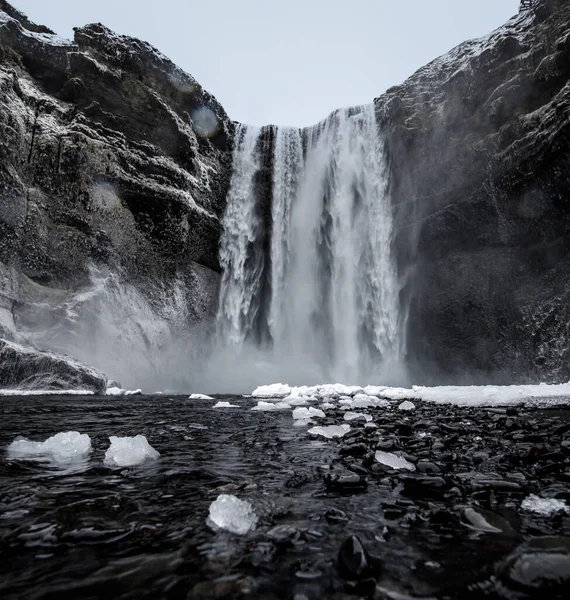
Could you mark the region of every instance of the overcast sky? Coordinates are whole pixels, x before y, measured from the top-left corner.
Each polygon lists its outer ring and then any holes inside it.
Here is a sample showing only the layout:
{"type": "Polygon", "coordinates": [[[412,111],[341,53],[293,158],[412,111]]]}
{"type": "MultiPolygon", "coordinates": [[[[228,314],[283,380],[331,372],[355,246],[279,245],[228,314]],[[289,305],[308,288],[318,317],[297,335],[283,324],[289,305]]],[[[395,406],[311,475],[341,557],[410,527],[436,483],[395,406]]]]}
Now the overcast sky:
{"type": "Polygon", "coordinates": [[[64,37],[73,37],[72,27],[100,21],[117,32],[138,37],[151,43],[193,76],[222,103],[231,118],[248,124],[312,125],[337,108],[369,102],[388,88],[401,82],[421,66],[465,40],[484,35],[502,24],[518,10],[519,0],[98,0],[10,0],[34,21],[48,26],[64,37]]]}

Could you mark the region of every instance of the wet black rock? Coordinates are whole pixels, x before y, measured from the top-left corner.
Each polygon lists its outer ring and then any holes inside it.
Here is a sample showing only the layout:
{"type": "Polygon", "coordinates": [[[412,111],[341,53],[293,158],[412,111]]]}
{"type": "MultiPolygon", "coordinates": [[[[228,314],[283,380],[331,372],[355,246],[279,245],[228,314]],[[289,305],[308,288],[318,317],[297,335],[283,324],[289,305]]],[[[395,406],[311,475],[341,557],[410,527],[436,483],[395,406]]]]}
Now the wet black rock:
{"type": "Polygon", "coordinates": [[[359,474],[348,471],[342,472],[335,472],[326,476],[325,479],[325,485],[327,490],[338,493],[347,494],[360,493],[366,491],[367,487],[367,482],[365,478],[359,474]]]}
{"type": "Polygon", "coordinates": [[[363,580],[371,576],[374,572],[376,566],[366,550],[357,536],[352,536],[343,542],[339,550],[337,560],[337,568],[339,573],[342,578],[348,581],[363,580]]]}
{"type": "Polygon", "coordinates": [[[107,379],[105,375],[94,369],[70,357],[52,353],[40,351],[4,340],[0,340],[0,388],[17,389],[24,391],[29,390],[82,390],[99,394],[105,394],[107,379]]]}
{"type": "Polygon", "coordinates": [[[570,587],[570,539],[559,537],[546,537],[533,539],[521,545],[503,561],[497,566],[498,591],[508,598],[514,597],[518,598],[543,597],[555,600],[566,598],[570,587]]]}

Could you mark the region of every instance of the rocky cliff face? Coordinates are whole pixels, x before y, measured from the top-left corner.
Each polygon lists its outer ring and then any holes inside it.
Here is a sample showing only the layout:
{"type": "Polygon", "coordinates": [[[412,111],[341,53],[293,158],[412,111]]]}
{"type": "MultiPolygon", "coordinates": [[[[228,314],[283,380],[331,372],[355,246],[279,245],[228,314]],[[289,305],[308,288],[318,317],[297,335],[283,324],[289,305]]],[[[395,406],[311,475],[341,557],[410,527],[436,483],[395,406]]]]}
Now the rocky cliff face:
{"type": "Polygon", "coordinates": [[[437,381],[568,380],[570,371],[570,4],[565,0],[538,0],[534,10],[526,10],[486,38],[465,43],[420,70],[402,85],[394,88],[376,100],[391,164],[391,191],[396,213],[396,248],[403,287],[402,293],[408,357],[417,379],[437,381]]]}
{"type": "Polygon", "coordinates": [[[74,41],[63,40],[44,27],[36,26],[3,0],[0,4],[0,336],[71,353],[108,371],[114,377],[135,381],[148,372],[148,358],[191,327],[209,320],[216,306],[220,221],[230,176],[231,156],[228,148],[233,127],[222,107],[194,80],[147,43],[115,34],[99,24],[76,29],[74,41]]]}

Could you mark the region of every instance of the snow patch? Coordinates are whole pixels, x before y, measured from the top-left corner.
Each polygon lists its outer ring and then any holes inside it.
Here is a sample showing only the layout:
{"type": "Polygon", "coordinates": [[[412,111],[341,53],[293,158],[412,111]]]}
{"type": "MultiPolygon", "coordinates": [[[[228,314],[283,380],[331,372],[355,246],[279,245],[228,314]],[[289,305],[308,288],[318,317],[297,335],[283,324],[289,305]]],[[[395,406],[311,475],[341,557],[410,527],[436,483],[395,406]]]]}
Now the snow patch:
{"type": "Polygon", "coordinates": [[[257,523],[257,517],[250,503],[242,500],[232,495],[222,494],[209,506],[209,519],[216,527],[238,535],[243,535],[254,529],[257,523]]]}
{"type": "Polygon", "coordinates": [[[124,437],[110,436],[110,445],[106,452],[104,462],[109,465],[122,467],[140,465],[148,459],[157,459],[160,455],[148,442],[145,436],[140,434],[134,437],[124,437]]]}

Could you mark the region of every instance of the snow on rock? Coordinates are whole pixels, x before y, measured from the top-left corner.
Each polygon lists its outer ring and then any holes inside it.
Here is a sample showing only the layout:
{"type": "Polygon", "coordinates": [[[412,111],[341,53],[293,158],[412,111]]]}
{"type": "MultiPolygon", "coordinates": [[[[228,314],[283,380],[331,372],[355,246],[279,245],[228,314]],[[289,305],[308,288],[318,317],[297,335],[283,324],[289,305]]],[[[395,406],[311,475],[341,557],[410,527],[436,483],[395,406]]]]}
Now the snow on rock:
{"type": "Polygon", "coordinates": [[[285,384],[278,383],[262,386],[260,386],[253,391],[252,396],[259,398],[284,398],[291,394],[291,387],[285,384]]]}
{"type": "Polygon", "coordinates": [[[148,459],[157,459],[160,455],[148,442],[145,436],[140,434],[134,437],[124,437],[110,436],[110,445],[106,452],[104,462],[109,465],[122,467],[138,465],[144,462],[148,459]]]}
{"type": "Polygon", "coordinates": [[[209,519],[216,527],[238,535],[243,535],[254,529],[257,523],[257,517],[250,503],[242,500],[232,495],[221,494],[210,506],[209,511],[209,519]]]}
{"type": "Polygon", "coordinates": [[[229,402],[225,401],[219,401],[212,407],[215,408],[239,408],[239,406],[238,405],[234,405],[229,402]]]}
{"type": "Polygon", "coordinates": [[[415,466],[411,463],[405,459],[395,454],[382,451],[376,451],[375,456],[376,460],[380,463],[385,465],[393,469],[415,471],[415,466]]]}
{"type": "Polygon", "coordinates": [[[308,430],[309,434],[321,436],[330,439],[337,437],[342,437],[348,433],[351,429],[350,425],[346,424],[341,425],[321,426],[317,426],[312,428],[308,430]]]}
{"type": "Polygon", "coordinates": [[[521,507],[524,510],[544,516],[550,516],[562,511],[570,515],[570,507],[562,500],[551,498],[541,498],[533,494],[523,500],[521,507]]]}
{"type": "Polygon", "coordinates": [[[250,410],[255,411],[275,411],[286,410],[291,408],[289,404],[285,402],[276,402],[278,403],[270,402],[258,401],[257,405],[250,410]]]}
{"type": "Polygon", "coordinates": [[[403,401],[398,407],[399,410],[406,411],[410,411],[415,410],[415,406],[412,402],[408,401],[403,401]]]}
{"type": "Polygon", "coordinates": [[[38,458],[45,458],[53,460],[56,462],[67,462],[75,459],[84,457],[90,453],[92,449],[91,442],[89,435],[73,431],[68,432],[62,432],[55,435],[42,442],[31,441],[25,438],[17,438],[7,448],[8,457],[15,459],[38,458]]]}
{"type": "Polygon", "coordinates": [[[215,400],[212,397],[204,394],[194,393],[189,396],[190,401],[191,400],[215,400]]]}
{"type": "Polygon", "coordinates": [[[372,416],[362,413],[357,413],[349,411],[344,414],[344,420],[349,421],[351,421],[359,419],[365,419],[367,423],[368,422],[372,421],[372,416]]]}
{"type": "Polygon", "coordinates": [[[570,383],[554,385],[541,384],[535,385],[485,386],[457,386],[423,387],[414,386],[412,391],[415,397],[424,401],[442,404],[451,404],[464,407],[473,406],[486,407],[497,406],[524,405],[537,408],[570,404],[570,383]]]}
{"type": "Polygon", "coordinates": [[[299,407],[293,410],[293,419],[297,420],[304,419],[309,419],[312,417],[323,418],[327,415],[321,410],[312,407],[306,408],[299,407]]]}

